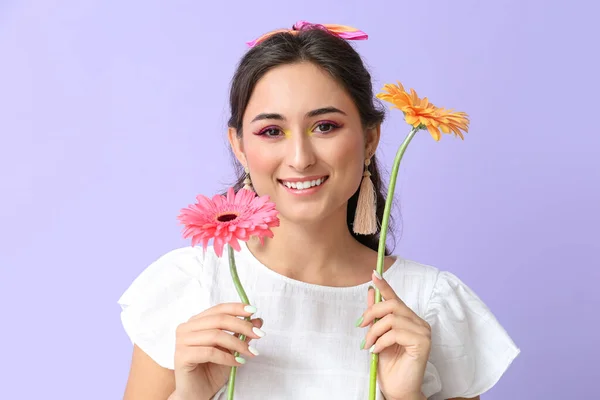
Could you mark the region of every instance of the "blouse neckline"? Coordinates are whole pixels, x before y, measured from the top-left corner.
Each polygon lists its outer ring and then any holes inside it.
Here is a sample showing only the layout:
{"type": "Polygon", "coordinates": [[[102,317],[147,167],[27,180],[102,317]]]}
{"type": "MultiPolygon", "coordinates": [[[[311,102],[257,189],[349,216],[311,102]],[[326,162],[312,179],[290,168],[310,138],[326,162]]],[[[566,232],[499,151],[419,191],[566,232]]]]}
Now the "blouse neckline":
{"type": "MultiPolygon", "coordinates": [[[[254,265],[257,269],[268,275],[289,285],[314,291],[329,292],[333,292],[337,293],[342,292],[366,291],[369,285],[373,285],[372,281],[368,281],[364,283],[352,286],[328,286],[309,283],[285,276],[269,268],[257,259],[247,246],[247,243],[243,242],[241,245],[241,251],[238,253],[243,257],[245,261],[249,262],[254,265]]],[[[389,278],[395,273],[403,259],[397,255],[392,255],[395,259],[394,263],[389,268],[383,272],[384,279],[389,282],[389,278]]]]}

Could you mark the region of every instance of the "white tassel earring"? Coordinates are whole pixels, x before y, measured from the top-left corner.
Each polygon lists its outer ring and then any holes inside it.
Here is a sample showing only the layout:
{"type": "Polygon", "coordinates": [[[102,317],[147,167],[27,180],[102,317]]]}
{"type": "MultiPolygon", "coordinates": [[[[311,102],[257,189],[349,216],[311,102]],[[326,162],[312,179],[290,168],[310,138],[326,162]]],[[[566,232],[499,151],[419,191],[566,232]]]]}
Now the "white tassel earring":
{"type": "Polygon", "coordinates": [[[248,167],[245,167],[245,174],[246,174],[244,182],[244,187],[242,188],[253,191],[252,183],[251,180],[248,167]]]}
{"type": "Polygon", "coordinates": [[[353,226],[354,233],[364,235],[371,235],[377,233],[377,218],[376,214],[377,198],[371,178],[371,174],[368,169],[371,161],[369,157],[365,161],[365,167],[359,193],[353,226]]]}

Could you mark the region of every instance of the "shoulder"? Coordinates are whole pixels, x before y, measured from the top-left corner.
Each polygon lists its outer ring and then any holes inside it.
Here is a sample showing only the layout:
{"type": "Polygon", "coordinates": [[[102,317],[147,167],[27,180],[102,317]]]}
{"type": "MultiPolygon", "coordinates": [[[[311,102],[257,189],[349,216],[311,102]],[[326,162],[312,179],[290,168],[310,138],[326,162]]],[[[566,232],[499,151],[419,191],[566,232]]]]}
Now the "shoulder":
{"type": "Polygon", "coordinates": [[[143,271],[141,276],[146,273],[155,271],[168,272],[169,269],[176,268],[189,275],[194,276],[206,265],[209,265],[216,260],[213,260],[214,252],[208,250],[204,252],[201,247],[197,247],[185,246],[187,247],[175,248],[161,255],[154,261],[143,271]]]}
{"type": "Polygon", "coordinates": [[[173,369],[173,352],[176,327],[208,306],[205,287],[219,261],[212,251],[204,251],[198,247],[185,247],[172,250],[162,255],[145,267],[121,295],[117,302],[121,308],[121,322],[130,340],[163,367],[173,369]]]}
{"type": "Polygon", "coordinates": [[[497,382],[520,352],[516,345],[490,309],[472,289],[453,273],[425,264],[410,260],[399,259],[398,269],[391,276],[398,294],[402,298],[402,293],[410,293],[417,297],[414,311],[432,327],[431,351],[424,382],[424,394],[435,399],[458,398],[473,398],[487,391],[497,382]]]}
{"type": "Polygon", "coordinates": [[[428,264],[408,259],[398,257],[394,270],[390,271],[388,280],[401,297],[406,296],[408,301],[417,307],[413,310],[422,317],[429,318],[437,313],[453,311],[458,312],[467,307],[487,307],[473,289],[466,284],[463,280],[453,273],[428,264]]]}
{"type": "Polygon", "coordinates": [[[119,301],[127,299],[129,292],[142,287],[151,287],[171,284],[179,280],[186,280],[192,278],[200,280],[207,270],[215,267],[220,261],[209,247],[205,252],[201,247],[194,247],[189,246],[173,249],[159,256],[145,267],[134,280],[119,301]]]}
{"type": "Polygon", "coordinates": [[[395,263],[389,270],[384,273],[384,277],[406,304],[416,313],[423,318],[427,305],[437,283],[441,270],[431,265],[404,258],[394,255],[396,259],[395,263]]]}

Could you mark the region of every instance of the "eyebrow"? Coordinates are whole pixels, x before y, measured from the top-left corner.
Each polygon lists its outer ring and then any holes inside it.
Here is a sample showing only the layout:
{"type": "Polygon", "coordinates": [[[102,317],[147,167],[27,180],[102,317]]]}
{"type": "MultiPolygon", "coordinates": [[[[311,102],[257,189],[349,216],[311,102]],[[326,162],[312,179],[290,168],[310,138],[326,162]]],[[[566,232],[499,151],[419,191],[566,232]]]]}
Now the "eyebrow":
{"type": "MultiPolygon", "coordinates": [[[[339,113],[343,115],[348,115],[341,110],[331,106],[327,107],[320,108],[310,111],[306,113],[305,118],[309,118],[325,114],[334,113],[339,113]]],[[[255,122],[261,120],[272,119],[277,120],[286,121],[286,119],[283,115],[276,113],[261,113],[256,116],[251,122],[255,122]]]]}

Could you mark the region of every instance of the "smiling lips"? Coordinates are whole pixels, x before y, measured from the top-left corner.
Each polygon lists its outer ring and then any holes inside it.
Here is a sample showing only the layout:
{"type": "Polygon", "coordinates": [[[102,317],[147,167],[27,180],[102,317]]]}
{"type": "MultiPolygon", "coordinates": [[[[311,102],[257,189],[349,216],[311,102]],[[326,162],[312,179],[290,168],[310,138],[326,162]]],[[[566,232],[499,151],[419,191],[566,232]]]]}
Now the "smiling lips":
{"type": "Polygon", "coordinates": [[[294,179],[284,180],[280,180],[280,183],[285,186],[289,189],[294,189],[299,191],[308,189],[320,186],[327,180],[328,176],[324,176],[320,177],[311,177],[294,179]]]}

